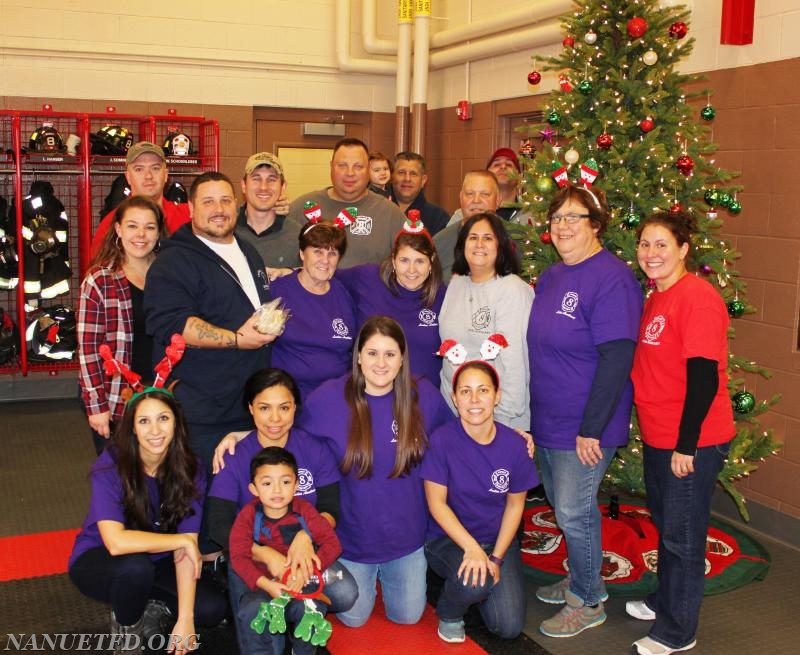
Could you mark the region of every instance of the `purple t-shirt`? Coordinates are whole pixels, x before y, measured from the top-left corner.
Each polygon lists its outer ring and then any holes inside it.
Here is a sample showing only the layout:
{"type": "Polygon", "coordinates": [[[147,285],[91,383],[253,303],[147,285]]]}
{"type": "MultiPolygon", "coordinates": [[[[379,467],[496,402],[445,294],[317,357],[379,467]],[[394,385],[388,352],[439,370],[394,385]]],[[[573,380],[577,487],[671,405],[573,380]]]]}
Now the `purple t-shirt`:
{"type": "MultiPolygon", "coordinates": [[[[338,482],[340,478],[337,461],[324,442],[312,437],[304,430],[294,427],[290,432],[285,448],[295,456],[298,466],[298,486],[295,496],[301,497],[313,505],[317,503],[317,489],[338,482]]],[[[237,512],[255,498],[247,487],[251,481],[250,472],[250,464],[254,456],[263,449],[258,439],[257,432],[253,431],[238,443],[234,456],[225,455],[225,468],[215,475],[210,486],[209,496],[235,502],[237,506],[237,512]]]]}
{"type": "MultiPolygon", "coordinates": [[[[447,487],[447,503],[465,529],[481,544],[493,544],[497,539],[506,505],[506,494],[524,492],[538,485],[539,480],[534,461],[528,456],[526,442],[518,433],[496,422],[496,436],[490,444],[480,445],[466,433],[459,418],[454,418],[431,435],[431,443],[420,468],[420,477],[447,487]]],[[[428,528],[428,539],[436,539],[446,534],[431,516],[428,528]]]]}
{"type": "Polygon", "coordinates": [[[312,294],[301,285],[298,279],[298,271],[271,282],[271,292],[275,298],[280,297],[291,313],[284,332],[272,345],[272,366],[283,369],[292,375],[296,381],[304,398],[324,381],[344,374],[350,369],[353,343],[356,333],[355,303],[347,289],[336,279],[331,279],[329,291],[323,295],[312,294]]]}
{"type": "MultiPolygon", "coordinates": [[[[428,514],[418,467],[414,467],[408,475],[396,478],[388,478],[395,464],[396,451],[395,422],[393,411],[394,392],[378,397],[365,395],[370,410],[373,441],[373,470],[371,478],[358,479],[352,471],[340,480],[340,516],[336,531],[342,544],[344,558],[361,563],[382,563],[402,557],[418,549],[424,544],[428,514]]],[[[348,375],[327,382],[313,392],[304,405],[300,423],[310,434],[318,436],[329,444],[338,462],[342,461],[346,451],[350,416],[344,397],[345,382],[348,375]]],[[[453,416],[437,390],[426,378],[419,378],[419,404],[427,435],[453,416]]]]}
{"type": "MultiPolygon", "coordinates": [[[[559,449],[574,449],[583,415],[599,359],[598,345],[620,339],[636,341],[643,302],[641,289],[631,269],[605,249],[577,265],[556,264],[542,273],[536,286],[536,296],[530,316],[527,337],[531,379],[532,434],[537,445],[559,449]]],[[[616,408],[600,438],[603,448],[627,444],[632,400],[632,384],[628,381],[616,408]]]]}
{"type": "MultiPolygon", "coordinates": [[[[109,520],[125,524],[122,482],[109,449],[105,449],[95,461],[90,472],[91,494],[88,513],[78,534],[68,562],[69,569],[81,554],[91,549],[104,546],[97,524],[101,520],[109,520]]],[[[191,512],[178,523],[175,533],[198,533],[202,516],[202,507],[206,486],[205,471],[200,463],[194,480],[199,494],[191,503],[191,512]]],[[[159,508],[161,504],[159,489],[155,478],[146,477],[146,481],[152,508],[159,508]]],[[[151,513],[151,532],[161,532],[155,509],[151,513]]],[[[155,560],[165,557],[170,552],[150,553],[151,559],[155,560]]]]}
{"type": "Polygon", "coordinates": [[[442,362],[441,358],[435,355],[440,346],[439,329],[439,316],[447,285],[440,285],[433,304],[430,308],[425,306],[420,291],[409,291],[398,284],[396,295],[385,285],[380,277],[379,265],[367,264],[337,271],[336,277],[347,287],[355,300],[357,311],[357,325],[359,329],[371,315],[388,315],[400,324],[406,336],[412,374],[420,376],[424,376],[434,383],[438,384],[442,362]]]}

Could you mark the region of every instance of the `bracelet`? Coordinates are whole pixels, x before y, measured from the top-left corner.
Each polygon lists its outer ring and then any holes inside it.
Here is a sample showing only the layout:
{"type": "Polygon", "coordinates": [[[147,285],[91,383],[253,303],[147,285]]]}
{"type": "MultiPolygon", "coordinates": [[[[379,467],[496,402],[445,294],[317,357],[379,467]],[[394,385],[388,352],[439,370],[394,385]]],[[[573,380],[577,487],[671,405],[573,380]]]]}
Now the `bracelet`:
{"type": "Polygon", "coordinates": [[[498,566],[498,567],[502,567],[504,563],[504,559],[496,556],[494,554],[490,554],[488,558],[490,562],[491,562],[498,566]]]}
{"type": "Polygon", "coordinates": [[[239,349],[238,338],[238,331],[235,330],[233,331],[234,335],[235,344],[234,349],[239,349]]]}

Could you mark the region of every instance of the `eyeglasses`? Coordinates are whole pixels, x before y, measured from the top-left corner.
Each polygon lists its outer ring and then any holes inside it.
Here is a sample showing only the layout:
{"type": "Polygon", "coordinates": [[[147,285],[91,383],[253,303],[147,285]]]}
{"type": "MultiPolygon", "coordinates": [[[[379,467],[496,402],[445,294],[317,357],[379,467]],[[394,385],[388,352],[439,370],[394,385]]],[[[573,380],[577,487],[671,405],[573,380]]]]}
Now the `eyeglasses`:
{"type": "Polygon", "coordinates": [[[590,214],[567,213],[565,214],[555,214],[549,217],[549,223],[558,225],[563,219],[567,224],[573,224],[577,223],[580,219],[589,218],[590,214]]]}

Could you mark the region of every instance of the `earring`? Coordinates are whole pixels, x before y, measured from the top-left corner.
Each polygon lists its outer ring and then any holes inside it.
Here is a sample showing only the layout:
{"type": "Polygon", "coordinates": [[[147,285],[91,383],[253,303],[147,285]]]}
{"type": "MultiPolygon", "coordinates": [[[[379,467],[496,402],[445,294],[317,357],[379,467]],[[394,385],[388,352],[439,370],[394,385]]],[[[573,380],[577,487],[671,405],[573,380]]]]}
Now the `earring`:
{"type": "Polygon", "coordinates": [[[116,238],[115,245],[117,249],[118,249],[121,253],[123,249],[122,246],[121,239],[118,235],[116,238]]]}
{"type": "Polygon", "coordinates": [[[156,243],[153,250],[155,252],[159,252],[161,247],[161,245],[160,238],[159,238],[156,243]]]}

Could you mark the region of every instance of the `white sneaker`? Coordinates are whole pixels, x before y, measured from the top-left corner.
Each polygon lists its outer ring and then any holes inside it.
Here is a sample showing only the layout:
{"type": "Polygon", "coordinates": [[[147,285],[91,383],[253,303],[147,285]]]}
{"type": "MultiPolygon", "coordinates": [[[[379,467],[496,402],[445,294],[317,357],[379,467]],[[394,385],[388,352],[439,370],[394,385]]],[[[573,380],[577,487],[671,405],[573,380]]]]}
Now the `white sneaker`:
{"type": "Polygon", "coordinates": [[[625,608],[628,615],[639,620],[648,621],[653,621],[656,617],[656,613],[647,605],[645,601],[639,600],[634,600],[630,601],[627,601],[625,608]]]}
{"type": "Polygon", "coordinates": [[[678,648],[672,648],[654,640],[648,636],[634,642],[631,647],[632,653],[636,653],[639,655],[669,655],[672,653],[690,650],[697,644],[696,639],[685,646],[678,648]]]}

